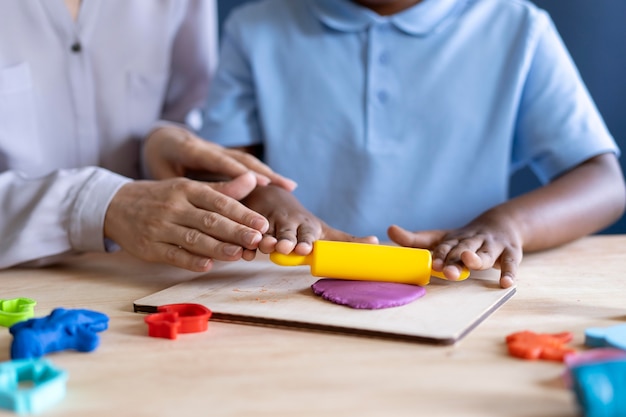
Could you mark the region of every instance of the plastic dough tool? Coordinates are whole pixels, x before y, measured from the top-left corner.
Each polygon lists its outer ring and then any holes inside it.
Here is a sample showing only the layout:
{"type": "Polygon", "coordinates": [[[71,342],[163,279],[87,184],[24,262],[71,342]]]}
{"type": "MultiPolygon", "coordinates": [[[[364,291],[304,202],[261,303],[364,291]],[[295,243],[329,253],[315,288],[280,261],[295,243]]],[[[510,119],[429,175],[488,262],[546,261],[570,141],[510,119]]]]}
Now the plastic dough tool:
{"type": "MultiPolygon", "coordinates": [[[[446,279],[443,273],[432,270],[432,258],[430,250],[384,245],[318,240],[313,243],[313,251],[308,255],[299,255],[292,253],[287,255],[276,252],[270,253],[270,261],[282,266],[289,266],[310,265],[312,276],[353,280],[394,282],[424,286],[428,284],[431,276],[446,279]]],[[[459,280],[465,280],[469,275],[468,268],[463,268],[459,280]]]]}

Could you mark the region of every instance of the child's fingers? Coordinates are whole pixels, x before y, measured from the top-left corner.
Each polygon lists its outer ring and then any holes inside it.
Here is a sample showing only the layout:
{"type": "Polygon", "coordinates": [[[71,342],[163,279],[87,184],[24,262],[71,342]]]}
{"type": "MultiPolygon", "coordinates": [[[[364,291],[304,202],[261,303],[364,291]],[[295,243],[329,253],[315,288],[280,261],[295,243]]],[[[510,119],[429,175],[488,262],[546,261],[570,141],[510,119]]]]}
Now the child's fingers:
{"type": "Polygon", "coordinates": [[[297,241],[287,238],[279,238],[275,246],[275,251],[284,254],[290,254],[294,249],[297,243],[297,241]]]}
{"type": "MultiPolygon", "coordinates": [[[[449,250],[445,258],[445,265],[457,264],[463,260],[463,254],[469,253],[476,254],[485,244],[485,240],[479,236],[472,236],[474,237],[462,238],[453,246],[449,250]]],[[[483,264],[482,259],[478,259],[474,258],[469,255],[464,255],[475,264],[480,264],[475,268],[467,264],[465,265],[473,269],[478,269],[483,264]]],[[[433,257],[437,257],[434,253],[433,257]]],[[[446,241],[441,243],[447,243],[446,241]]]]}
{"type": "Polygon", "coordinates": [[[258,246],[258,250],[263,253],[265,254],[269,254],[275,251],[275,247],[277,243],[277,239],[272,235],[268,234],[266,234],[259,243],[258,246]]]}
{"type": "Polygon", "coordinates": [[[430,249],[439,243],[446,233],[444,230],[434,230],[415,232],[411,232],[396,225],[393,225],[388,228],[388,235],[390,239],[401,246],[417,248],[430,249]]]}
{"type": "Polygon", "coordinates": [[[489,263],[490,261],[484,257],[485,254],[481,252],[480,253],[467,251],[461,254],[461,262],[468,268],[472,270],[478,270],[487,269],[493,266],[493,262],[489,263]]]}
{"type": "Polygon", "coordinates": [[[339,241],[351,242],[373,244],[378,244],[379,242],[377,236],[372,236],[358,237],[330,227],[325,227],[321,238],[326,240],[339,241]]]}
{"type": "Polygon", "coordinates": [[[521,261],[521,253],[509,249],[505,249],[500,257],[499,261],[501,273],[500,276],[500,286],[503,288],[508,288],[514,285],[516,277],[517,269],[521,261]]]}

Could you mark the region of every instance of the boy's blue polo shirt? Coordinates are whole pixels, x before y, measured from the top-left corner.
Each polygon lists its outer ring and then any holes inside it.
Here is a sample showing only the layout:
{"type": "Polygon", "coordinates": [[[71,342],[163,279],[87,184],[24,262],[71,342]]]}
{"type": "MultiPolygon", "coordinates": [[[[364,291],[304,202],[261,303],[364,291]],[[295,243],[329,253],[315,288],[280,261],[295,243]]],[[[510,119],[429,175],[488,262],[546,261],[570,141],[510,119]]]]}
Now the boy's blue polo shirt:
{"type": "Polygon", "coordinates": [[[356,235],[374,234],[385,241],[387,227],[393,223],[414,230],[458,227],[507,198],[510,174],[528,164],[544,183],[594,155],[618,151],[548,15],[530,3],[522,0],[426,0],[395,16],[383,17],[348,0],[267,0],[242,7],[231,15],[225,26],[219,69],[212,85],[203,135],[226,146],[241,146],[264,143],[266,163],[300,184],[295,194],[306,207],[330,225],[356,235]]]}

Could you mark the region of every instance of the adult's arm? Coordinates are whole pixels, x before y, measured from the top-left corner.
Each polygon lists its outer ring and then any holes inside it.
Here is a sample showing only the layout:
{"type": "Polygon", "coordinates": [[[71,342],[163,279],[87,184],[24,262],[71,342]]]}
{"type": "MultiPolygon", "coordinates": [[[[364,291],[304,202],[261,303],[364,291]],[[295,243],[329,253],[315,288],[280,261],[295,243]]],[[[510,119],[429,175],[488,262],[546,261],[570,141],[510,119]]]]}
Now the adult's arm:
{"type": "Polygon", "coordinates": [[[86,167],[78,169],[60,170],[44,177],[28,178],[15,171],[6,171],[0,174],[0,202],[2,209],[0,220],[0,269],[35,260],[43,263],[55,256],[72,252],[104,251],[103,224],[106,209],[113,195],[130,180],[104,169],[93,167],[86,167]]]}

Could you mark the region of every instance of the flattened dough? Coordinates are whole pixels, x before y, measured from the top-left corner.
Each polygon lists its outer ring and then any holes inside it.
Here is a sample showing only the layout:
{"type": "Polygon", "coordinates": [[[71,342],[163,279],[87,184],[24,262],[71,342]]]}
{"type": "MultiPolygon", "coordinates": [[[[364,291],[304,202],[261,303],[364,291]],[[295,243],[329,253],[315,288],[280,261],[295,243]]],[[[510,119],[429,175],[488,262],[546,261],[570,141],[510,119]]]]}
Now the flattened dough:
{"type": "Polygon", "coordinates": [[[423,296],[427,292],[424,287],[414,285],[388,282],[358,281],[335,279],[320,279],[311,286],[315,294],[334,303],[348,306],[357,309],[379,309],[400,306],[407,304],[423,296]]]}

